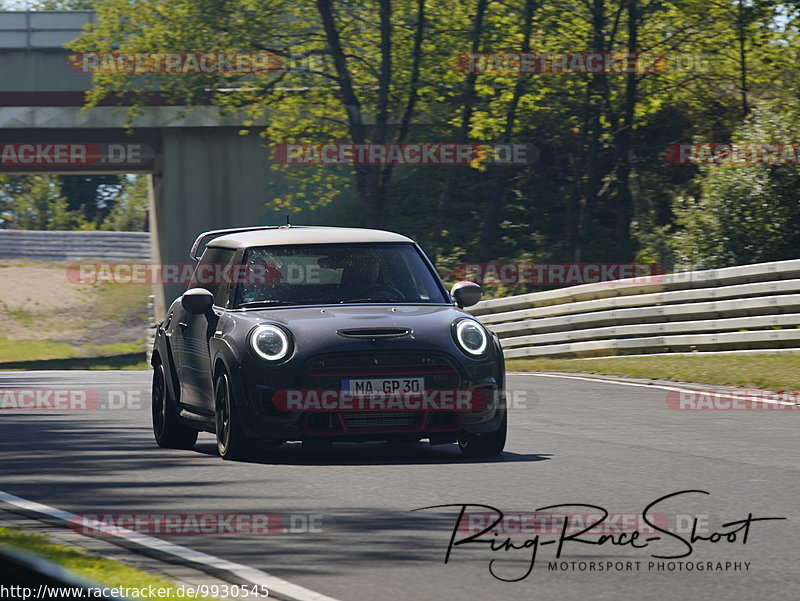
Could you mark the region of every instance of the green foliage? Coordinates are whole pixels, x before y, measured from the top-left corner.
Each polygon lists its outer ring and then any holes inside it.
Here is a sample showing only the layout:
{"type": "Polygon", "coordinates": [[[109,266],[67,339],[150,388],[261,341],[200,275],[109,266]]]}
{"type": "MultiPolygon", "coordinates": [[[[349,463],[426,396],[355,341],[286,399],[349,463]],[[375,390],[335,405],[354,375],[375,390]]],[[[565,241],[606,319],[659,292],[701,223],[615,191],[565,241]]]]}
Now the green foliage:
{"type": "Polygon", "coordinates": [[[120,197],[111,210],[108,216],[102,223],[100,229],[118,231],[145,231],[147,227],[149,201],[148,190],[148,177],[143,175],[127,176],[124,182],[120,197]]]}
{"type": "Polygon", "coordinates": [[[102,223],[113,209],[123,190],[124,181],[123,177],[115,174],[97,174],[89,175],[82,174],[78,175],[62,175],[58,177],[62,195],[66,198],[69,210],[80,211],[88,220],[98,224],[102,223]]]}
{"type": "Polygon", "coordinates": [[[94,225],[85,218],[81,211],[69,210],[65,196],[61,196],[61,189],[57,176],[45,175],[34,176],[0,176],[0,218],[4,227],[11,227],[15,229],[52,230],[94,229],[94,225]]]}
{"type": "MultiPolygon", "coordinates": [[[[681,229],[674,237],[674,245],[679,261],[686,266],[718,267],[796,258],[800,247],[800,203],[798,199],[800,176],[797,165],[721,165],[702,168],[699,179],[699,195],[680,198],[676,210],[676,223],[681,229]]],[[[797,104],[760,105],[733,137],[736,143],[797,144],[800,140],[796,124],[800,123],[800,110],[797,104]]]]}
{"type": "MultiPolygon", "coordinates": [[[[166,52],[270,51],[294,67],[270,73],[144,74],[94,74],[90,105],[112,92],[130,92],[140,98],[130,116],[142,111],[145,92],[158,89],[189,107],[209,95],[224,114],[238,118],[242,132],[262,135],[266,143],[494,141],[534,143],[542,153],[534,165],[457,167],[334,167],[273,165],[280,184],[270,206],[299,214],[295,221],[377,225],[405,232],[443,258],[459,254],[465,260],[514,260],[602,262],[635,260],[660,263],[665,267],[723,265],[796,256],[798,224],[796,166],[698,167],[670,164],[663,156],[672,142],[778,139],[798,121],[793,105],[800,80],[797,4],[760,0],[690,0],[565,2],[473,0],[364,0],[356,4],[339,0],[169,0],[106,0],[97,4],[98,22],[69,47],[75,52],[166,52]],[[663,54],[662,73],[567,74],[465,73],[456,68],[458,57],[473,48],[483,52],[519,52],[528,32],[530,52],[640,51],[663,54]]],[[[139,227],[144,199],[122,182],[119,193],[86,218],[104,228],[139,227]]]]}
{"type": "MultiPolygon", "coordinates": [[[[96,202],[99,197],[89,196],[88,201],[71,203],[63,191],[64,178],[73,176],[32,175],[15,176],[0,176],[0,228],[43,230],[87,230],[144,231],[147,226],[148,200],[148,177],[143,175],[127,176],[112,191],[105,191],[107,208],[98,209],[96,202]]],[[[87,194],[95,194],[102,184],[88,176],[76,176],[81,180],[91,180],[72,187],[74,193],[83,190],[87,194]]]]}

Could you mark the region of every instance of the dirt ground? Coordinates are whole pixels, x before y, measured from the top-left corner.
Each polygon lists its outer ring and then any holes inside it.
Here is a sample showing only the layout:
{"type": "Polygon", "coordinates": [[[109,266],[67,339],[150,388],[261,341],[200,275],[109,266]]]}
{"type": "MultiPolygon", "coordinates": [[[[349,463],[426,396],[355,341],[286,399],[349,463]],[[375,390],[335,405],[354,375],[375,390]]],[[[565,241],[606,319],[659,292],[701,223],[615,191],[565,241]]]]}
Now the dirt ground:
{"type": "Polygon", "coordinates": [[[95,286],[74,284],[67,280],[67,263],[5,259],[0,259],[0,337],[13,340],[44,340],[66,342],[79,347],[86,345],[103,345],[120,342],[128,343],[145,338],[149,320],[147,316],[147,297],[151,291],[145,286],[120,284],[95,286]]]}

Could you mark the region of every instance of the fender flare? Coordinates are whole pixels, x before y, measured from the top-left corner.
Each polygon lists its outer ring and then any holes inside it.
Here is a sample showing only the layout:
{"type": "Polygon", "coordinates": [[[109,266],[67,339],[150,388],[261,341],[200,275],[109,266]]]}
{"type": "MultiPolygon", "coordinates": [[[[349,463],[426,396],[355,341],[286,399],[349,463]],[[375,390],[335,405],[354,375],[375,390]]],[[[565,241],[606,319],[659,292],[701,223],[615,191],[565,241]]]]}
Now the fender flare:
{"type": "Polygon", "coordinates": [[[212,375],[212,382],[215,382],[218,370],[218,366],[221,362],[230,379],[231,386],[234,387],[235,393],[233,396],[237,403],[247,403],[247,398],[244,389],[241,373],[241,363],[240,356],[226,339],[217,337],[212,337],[209,342],[209,348],[211,361],[212,375]]]}
{"type": "Polygon", "coordinates": [[[494,344],[497,357],[498,370],[497,379],[500,390],[505,393],[506,378],[505,359],[499,337],[494,331],[490,331],[494,344]]]}
{"type": "Polygon", "coordinates": [[[180,400],[180,387],[171,347],[162,323],[158,323],[153,347],[154,351],[152,354],[150,363],[153,367],[160,361],[165,371],[165,381],[172,399],[178,404],[180,400]]]}

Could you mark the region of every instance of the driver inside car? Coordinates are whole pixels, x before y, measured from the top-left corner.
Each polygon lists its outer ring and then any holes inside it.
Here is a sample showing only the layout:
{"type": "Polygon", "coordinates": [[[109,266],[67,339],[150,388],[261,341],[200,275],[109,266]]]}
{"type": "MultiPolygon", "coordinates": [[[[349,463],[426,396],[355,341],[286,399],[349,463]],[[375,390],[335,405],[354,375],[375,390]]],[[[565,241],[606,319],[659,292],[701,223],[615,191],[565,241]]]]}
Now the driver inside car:
{"type": "Polygon", "coordinates": [[[344,266],[342,273],[340,284],[342,299],[370,298],[377,292],[384,288],[381,281],[380,260],[376,253],[366,252],[361,254],[349,256],[344,266]]]}

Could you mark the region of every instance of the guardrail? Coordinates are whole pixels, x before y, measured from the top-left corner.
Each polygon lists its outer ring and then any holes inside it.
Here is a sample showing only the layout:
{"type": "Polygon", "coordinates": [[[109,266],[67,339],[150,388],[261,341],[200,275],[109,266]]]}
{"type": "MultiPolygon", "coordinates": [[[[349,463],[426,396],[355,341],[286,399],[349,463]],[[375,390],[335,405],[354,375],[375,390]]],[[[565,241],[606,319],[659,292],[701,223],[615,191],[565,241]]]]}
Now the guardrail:
{"type": "Polygon", "coordinates": [[[596,283],[484,301],[470,308],[470,312],[500,337],[506,358],[541,357],[581,357],[703,351],[800,348],[800,259],[596,283]]]}
{"type": "Polygon", "coordinates": [[[89,260],[94,259],[109,262],[127,261],[138,262],[147,262],[151,259],[150,244],[150,234],[146,232],[82,231],[43,231],[21,230],[0,230],[0,258],[26,258],[48,260],[89,260]]]}

